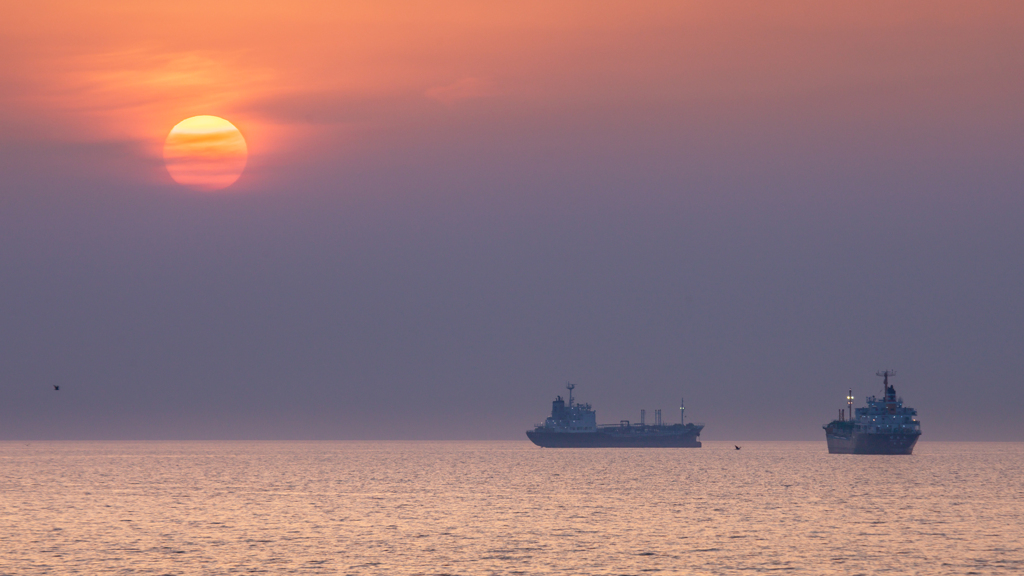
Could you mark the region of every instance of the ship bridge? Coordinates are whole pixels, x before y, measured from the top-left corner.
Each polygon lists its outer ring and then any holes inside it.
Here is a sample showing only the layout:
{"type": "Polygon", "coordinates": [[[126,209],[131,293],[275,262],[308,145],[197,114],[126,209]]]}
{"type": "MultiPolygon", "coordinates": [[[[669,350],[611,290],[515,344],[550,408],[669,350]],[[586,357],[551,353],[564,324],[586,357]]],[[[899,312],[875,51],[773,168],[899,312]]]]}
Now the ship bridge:
{"type": "Polygon", "coordinates": [[[597,431],[596,414],[589,403],[574,403],[572,393],[574,385],[567,385],[569,392],[568,406],[562,396],[557,396],[553,402],[551,416],[547,418],[542,426],[546,431],[566,433],[592,433],[597,431]]]}
{"type": "Polygon", "coordinates": [[[897,398],[894,386],[888,384],[888,372],[884,386],[885,394],[882,398],[871,396],[866,399],[868,406],[856,409],[853,425],[854,431],[872,433],[891,433],[920,434],[920,423],[917,418],[917,410],[904,406],[902,398],[897,398]]]}

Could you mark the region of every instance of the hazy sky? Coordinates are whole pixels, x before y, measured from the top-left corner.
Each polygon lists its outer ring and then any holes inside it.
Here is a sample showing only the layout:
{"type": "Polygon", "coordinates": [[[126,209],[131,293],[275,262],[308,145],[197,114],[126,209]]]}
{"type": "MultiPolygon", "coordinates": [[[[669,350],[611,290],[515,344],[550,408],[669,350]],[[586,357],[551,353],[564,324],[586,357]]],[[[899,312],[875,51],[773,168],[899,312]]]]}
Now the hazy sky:
{"type": "Polygon", "coordinates": [[[679,396],[687,397],[687,415],[706,424],[703,439],[818,439],[852,387],[858,403],[881,388],[875,370],[896,368],[895,388],[920,414],[925,440],[1024,440],[1024,16],[1021,2],[731,2],[262,2],[6,2],[0,5],[0,439],[525,439],[524,430],[543,419],[568,379],[604,422],[638,418],[641,407],[677,419],[679,396]],[[218,115],[238,125],[248,144],[249,164],[236,185],[220,192],[196,192],[171,181],[160,154],[174,124],[193,115],[218,115]]]}

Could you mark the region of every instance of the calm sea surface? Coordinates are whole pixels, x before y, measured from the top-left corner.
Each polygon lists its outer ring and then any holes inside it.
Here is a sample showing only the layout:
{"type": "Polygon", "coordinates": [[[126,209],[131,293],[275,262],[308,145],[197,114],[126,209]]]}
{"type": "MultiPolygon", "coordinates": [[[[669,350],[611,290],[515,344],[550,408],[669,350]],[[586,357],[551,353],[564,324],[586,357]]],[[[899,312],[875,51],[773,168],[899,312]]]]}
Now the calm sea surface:
{"type": "Polygon", "coordinates": [[[394,442],[248,443],[244,442],[58,443],[0,443],[0,574],[513,574],[1024,574],[1024,443],[920,443],[912,457],[828,455],[824,443],[744,443],[740,451],[725,443],[706,442],[703,449],[539,449],[525,442],[394,442]]]}

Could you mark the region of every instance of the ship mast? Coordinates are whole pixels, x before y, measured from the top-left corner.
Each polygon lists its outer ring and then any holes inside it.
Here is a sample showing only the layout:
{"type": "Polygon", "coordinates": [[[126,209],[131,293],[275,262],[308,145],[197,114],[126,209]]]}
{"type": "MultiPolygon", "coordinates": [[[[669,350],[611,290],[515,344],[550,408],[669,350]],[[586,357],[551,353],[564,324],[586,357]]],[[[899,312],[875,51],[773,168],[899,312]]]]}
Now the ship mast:
{"type": "Polygon", "coordinates": [[[681,425],[685,425],[684,418],[685,405],[684,398],[681,398],[680,412],[681,424],[681,425]]]}
{"type": "Polygon", "coordinates": [[[572,392],[575,387],[575,385],[567,382],[566,388],[569,390],[569,407],[571,410],[573,403],[573,394],[572,392]]]}
{"type": "Polygon", "coordinates": [[[850,421],[853,421],[854,412],[853,407],[854,397],[852,393],[852,389],[850,389],[848,393],[847,399],[848,409],[848,417],[850,421]]]}
{"type": "Polygon", "coordinates": [[[876,372],[876,376],[883,377],[883,398],[887,403],[889,400],[889,391],[888,378],[895,375],[897,373],[893,370],[886,370],[882,371],[876,372]]]}
{"type": "Polygon", "coordinates": [[[876,372],[876,376],[883,377],[883,385],[884,389],[888,389],[888,377],[895,376],[896,372],[893,370],[885,370],[883,371],[876,372]]]}

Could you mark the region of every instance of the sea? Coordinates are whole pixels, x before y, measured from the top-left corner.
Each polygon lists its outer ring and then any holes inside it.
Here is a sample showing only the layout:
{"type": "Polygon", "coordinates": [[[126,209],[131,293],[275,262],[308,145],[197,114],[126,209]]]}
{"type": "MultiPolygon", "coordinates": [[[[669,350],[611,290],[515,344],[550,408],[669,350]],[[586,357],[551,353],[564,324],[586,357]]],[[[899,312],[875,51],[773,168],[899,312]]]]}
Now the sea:
{"type": "Polygon", "coordinates": [[[541,449],[525,441],[491,442],[0,442],[0,575],[367,574],[371,575],[826,574],[1024,574],[1024,443],[920,442],[912,456],[829,455],[824,442],[738,442],[707,442],[699,449],[541,449]]]}

